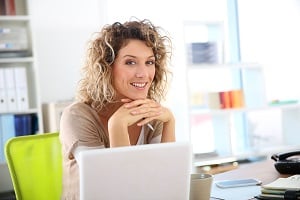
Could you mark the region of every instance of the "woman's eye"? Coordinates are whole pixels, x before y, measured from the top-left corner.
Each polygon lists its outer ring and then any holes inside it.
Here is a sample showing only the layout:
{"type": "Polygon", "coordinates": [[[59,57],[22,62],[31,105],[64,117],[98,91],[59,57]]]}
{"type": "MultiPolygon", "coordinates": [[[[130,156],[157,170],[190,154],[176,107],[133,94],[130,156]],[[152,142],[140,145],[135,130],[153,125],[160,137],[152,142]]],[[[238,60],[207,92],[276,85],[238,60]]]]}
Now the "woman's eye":
{"type": "Polygon", "coordinates": [[[134,61],[126,61],[126,65],[133,65],[137,63],[134,61]]]}
{"type": "Polygon", "coordinates": [[[154,65],[155,63],[155,61],[154,61],[150,60],[152,61],[147,61],[146,64],[149,65],[154,65]]]}

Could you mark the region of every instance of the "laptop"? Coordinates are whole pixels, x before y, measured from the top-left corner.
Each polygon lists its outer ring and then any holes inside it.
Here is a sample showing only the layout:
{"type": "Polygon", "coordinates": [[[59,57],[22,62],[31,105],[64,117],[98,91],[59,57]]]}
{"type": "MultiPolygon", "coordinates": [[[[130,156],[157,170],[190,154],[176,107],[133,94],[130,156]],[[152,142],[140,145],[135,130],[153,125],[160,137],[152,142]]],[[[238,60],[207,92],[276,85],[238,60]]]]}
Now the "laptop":
{"type": "Polygon", "coordinates": [[[104,149],[93,149],[80,152],[78,162],[79,166],[80,184],[80,200],[94,200],[98,199],[109,200],[188,200],[190,187],[190,175],[192,168],[192,161],[191,144],[187,142],[174,142],[172,143],[165,143],[141,145],[125,147],[110,148],[104,149]]]}

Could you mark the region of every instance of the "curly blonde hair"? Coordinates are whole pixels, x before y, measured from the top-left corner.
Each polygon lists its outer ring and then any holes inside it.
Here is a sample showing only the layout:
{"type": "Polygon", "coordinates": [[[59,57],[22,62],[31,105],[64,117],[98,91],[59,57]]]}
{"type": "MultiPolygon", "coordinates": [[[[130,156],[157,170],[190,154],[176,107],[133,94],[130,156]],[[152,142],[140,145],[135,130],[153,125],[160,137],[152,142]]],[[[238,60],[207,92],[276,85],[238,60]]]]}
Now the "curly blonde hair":
{"type": "Polygon", "coordinates": [[[95,38],[90,40],[87,51],[86,60],[82,69],[82,78],[78,85],[77,99],[81,102],[87,103],[97,110],[101,110],[106,104],[113,102],[116,95],[116,91],[112,84],[112,66],[121,48],[127,45],[130,39],[137,39],[145,42],[148,47],[151,47],[155,56],[155,75],[148,93],[148,98],[154,99],[158,102],[165,98],[166,92],[168,74],[170,73],[167,67],[168,62],[171,57],[171,42],[168,36],[161,36],[159,31],[162,29],[153,25],[149,20],[143,20],[139,21],[130,21],[123,23],[118,22],[103,27],[103,29],[95,34],[95,38]]]}

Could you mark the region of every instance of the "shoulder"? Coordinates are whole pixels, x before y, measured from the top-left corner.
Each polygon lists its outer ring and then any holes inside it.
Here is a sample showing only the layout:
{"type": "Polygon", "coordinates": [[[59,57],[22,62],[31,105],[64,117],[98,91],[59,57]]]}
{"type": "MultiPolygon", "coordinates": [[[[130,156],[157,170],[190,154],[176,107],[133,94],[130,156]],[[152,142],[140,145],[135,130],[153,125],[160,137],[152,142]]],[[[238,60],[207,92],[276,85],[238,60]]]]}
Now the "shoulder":
{"type": "Polygon", "coordinates": [[[96,112],[92,107],[84,103],[80,102],[73,102],[73,103],[67,106],[64,110],[64,112],[78,113],[81,112],[89,112],[94,111],[96,112]]]}
{"type": "Polygon", "coordinates": [[[85,116],[98,116],[97,111],[90,106],[84,103],[80,102],[75,102],[71,104],[64,109],[62,114],[65,115],[85,116]]]}
{"type": "MultiPolygon", "coordinates": [[[[76,102],[66,107],[63,112],[60,121],[60,130],[62,137],[67,138],[71,141],[76,142],[80,141],[82,143],[84,140],[85,142],[90,141],[87,139],[93,139],[97,142],[102,142],[102,139],[104,131],[99,117],[97,111],[90,106],[84,103],[80,103],[76,102]]],[[[85,146],[89,146],[94,142],[92,141],[85,146]]]]}
{"type": "Polygon", "coordinates": [[[75,102],[71,104],[64,109],[61,116],[61,123],[70,123],[74,126],[76,126],[76,124],[74,123],[78,122],[78,126],[80,124],[83,124],[79,122],[84,122],[85,124],[89,124],[91,123],[96,124],[94,123],[99,123],[99,117],[97,111],[90,106],[84,103],[79,102],[75,102]]]}

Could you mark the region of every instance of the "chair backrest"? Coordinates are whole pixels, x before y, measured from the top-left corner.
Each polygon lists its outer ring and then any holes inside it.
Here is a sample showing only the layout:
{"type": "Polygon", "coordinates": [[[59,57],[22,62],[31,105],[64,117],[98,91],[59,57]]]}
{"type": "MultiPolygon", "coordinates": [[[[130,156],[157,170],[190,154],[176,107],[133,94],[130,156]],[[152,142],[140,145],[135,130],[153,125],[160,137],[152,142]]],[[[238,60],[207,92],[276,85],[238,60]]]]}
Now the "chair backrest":
{"type": "Polygon", "coordinates": [[[5,155],[12,180],[16,196],[18,200],[59,200],[61,195],[62,187],[62,164],[61,145],[58,137],[58,133],[44,133],[46,134],[41,134],[22,136],[12,138],[5,144],[5,155]]]}

